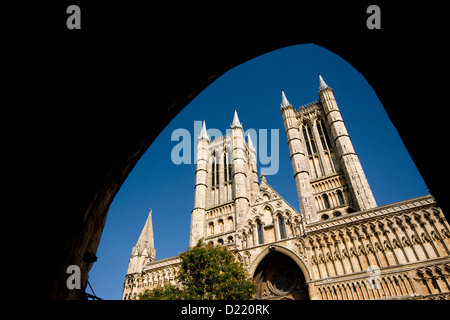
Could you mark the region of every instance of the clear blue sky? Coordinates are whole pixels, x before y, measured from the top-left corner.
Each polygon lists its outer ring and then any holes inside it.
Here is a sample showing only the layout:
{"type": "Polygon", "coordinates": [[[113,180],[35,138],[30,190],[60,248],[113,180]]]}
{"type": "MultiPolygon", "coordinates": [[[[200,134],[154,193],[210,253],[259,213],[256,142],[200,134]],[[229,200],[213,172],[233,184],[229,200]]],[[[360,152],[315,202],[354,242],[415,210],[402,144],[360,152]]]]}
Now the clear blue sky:
{"type": "MultiPolygon", "coordinates": [[[[270,139],[270,129],[279,129],[280,163],[278,173],[267,177],[268,183],[295,208],[299,210],[297,195],[282,118],[280,113],[281,89],[285,90],[288,99],[295,108],[318,99],[319,82],[317,74],[321,73],[324,79],[333,90],[355,149],[359,157],[378,205],[382,205],[428,194],[425,184],[375,93],[363,76],[348,63],[328,50],[312,44],[288,47],[263,55],[230,70],[202,92],[167,126],[142,157],[128,177],[111,205],[97,254],[98,260],[89,273],[89,280],[96,294],[103,299],[121,299],[123,284],[132,247],[136,243],[147,218],[149,209],[153,208],[154,239],[157,259],[168,258],[186,250],[189,244],[190,216],[194,199],[195,164],[174,165],[171,160],[171,151],[178,141],[171,141],[171,133],[178,128],[188,129],[194,137],[194,121],[206,120],[206,128],[216,128],[225,133],[232,121],[234,109],[238,109],[238,114],[244,129],[268,129],[270,139]]],[[[193,149],[196,142],[196,136],[191,143],[193,149]]],[[[147,108],[156,108],[149,103],[147,108]]]]}

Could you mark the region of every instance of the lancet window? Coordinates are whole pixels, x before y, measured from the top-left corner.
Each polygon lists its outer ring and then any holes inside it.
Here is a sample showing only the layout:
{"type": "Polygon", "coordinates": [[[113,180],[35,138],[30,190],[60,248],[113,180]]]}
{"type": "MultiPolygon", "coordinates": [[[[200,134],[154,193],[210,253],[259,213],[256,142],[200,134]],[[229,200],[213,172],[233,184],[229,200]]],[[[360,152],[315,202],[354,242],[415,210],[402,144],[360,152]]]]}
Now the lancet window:
{"type": "Polygon", "coordinates": [[[278,216],[278,223],[280,235],[280,238],[283,239],[286,237],[285,234],[285,230],[283,220],[284,219],[280,216],[278,216]]]}
{"type": "Polygon", "coordinates": [[[214,154],[212,156],[212,184],[213,188],[215,186],[217,181],[216,180],[216,160],[214,154]]]}
{"type": "Polygon", "coordinates": [[[308,154],[309,155],[311,155],[317,153],[317,150],[312,132],[311,127],[309,124],[305,124],[302,129],[303,134],[305,141],[308,154]]]}
{"type": "Polygon", "coordinates": [[[316,122],[317,127],[317,131],[318,131],[322,146],[324,150],[331,149],[331,145],[327,131],[325,124],[322,118],[316,122]]]}

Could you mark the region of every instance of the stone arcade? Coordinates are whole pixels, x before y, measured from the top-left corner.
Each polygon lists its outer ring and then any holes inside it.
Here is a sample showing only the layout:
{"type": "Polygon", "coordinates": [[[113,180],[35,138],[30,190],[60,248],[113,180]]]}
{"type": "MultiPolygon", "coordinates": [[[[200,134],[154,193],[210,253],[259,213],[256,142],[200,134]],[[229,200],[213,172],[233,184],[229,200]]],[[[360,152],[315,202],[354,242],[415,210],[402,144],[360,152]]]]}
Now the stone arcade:
{"type": "MultiPolygon", "coordinates": [[[[297,109],[291,105],[283,91],[281,107],[297,190],[300,208],[299,213],[269,185],[264,175],[258,180],[255,149],[250,138],[245,140],[243,129],[236,112],[228,135],[210,141],[204,124],[198,139],[194,205],[191,218],[190,246],[194,246],[201,237],[208,243],[228,246],[258,284],[256,299],[307,299],[330,300],[405,299],[450,299],[450,228],[444,215],[431,195],[424,196],[378,207],[347,131],[332,90],[319,74],[319,100],[307,104],[297,109]]],[[[174,283],[179,261],[178,257],[155,260],[151,211],[138,242],[133,248],[124,285],[123,299],[135,299],[139,293],[167,282],[174,283]]]]}

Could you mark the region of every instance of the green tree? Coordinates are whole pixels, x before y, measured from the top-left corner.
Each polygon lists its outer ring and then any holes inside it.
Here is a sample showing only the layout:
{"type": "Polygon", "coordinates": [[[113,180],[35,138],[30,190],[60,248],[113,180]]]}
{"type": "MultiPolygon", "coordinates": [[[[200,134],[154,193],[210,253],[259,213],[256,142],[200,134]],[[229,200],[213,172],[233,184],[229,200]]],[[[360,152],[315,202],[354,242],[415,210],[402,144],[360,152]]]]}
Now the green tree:
{"type": "Polygon", "coordinates": [[[143,300],[231,300],[235,299],[242,300],[251,299],[256,292],[256,285],[253,279],[248,276],[241,263],[235,261],[233,254],[224,246],[204,245],[201,239],[196,246],[179,255],[181,261],[180,270],[177,277],[178,286],[167,284],[161,287],[151,290],[147,290],[138,297],[143,300]]]}

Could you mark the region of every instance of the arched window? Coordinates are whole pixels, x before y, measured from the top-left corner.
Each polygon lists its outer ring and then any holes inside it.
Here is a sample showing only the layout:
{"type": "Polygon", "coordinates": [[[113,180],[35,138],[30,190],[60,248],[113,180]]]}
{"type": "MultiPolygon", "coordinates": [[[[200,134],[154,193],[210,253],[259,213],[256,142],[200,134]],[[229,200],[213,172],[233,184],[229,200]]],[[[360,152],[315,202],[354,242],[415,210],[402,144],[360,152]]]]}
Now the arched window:
{"type": "Polygon", "coordinates": [[[326,144],[322,128],[321,122],[318,119],[316,123],[317,130],[319,134],[320,139],[323,150],[327,150],[327,144],[326,144]]]}
{"type": "Polygon", "coordinates": [[[308,155],[311,155],[311,149],[308,136],[306,132],[306,130],[304,126],[302,130],[303,133],[306,146],[308,155]]]}
{"type": "Polygon", "coordinates": [[[228,164],[228,180],[231,181],[232,179],[232,165],[230,159],[231,157],[229,152],[227,152],[228,164]]]}
{"type": "Polygon", "coordinates": [[[224,224],[222,219],[218,221],[219,229],[218,233],[219,232],[224,232],[224,224]]]}
{"type": "Polygon", "coordinates": [[[326,209],[330,208],[330,205],[327,194],[324,194],[323,197],[324,204],[326,209]]]}
{"type": "Polygon", "coordinates": [[[314,137],[312,133],[311,126],[307,124],[305,124],[302,129],[308,154],[309,155],[317,153],[317,150],[315,144],[314,137]]]}
{"type": "Polygon", "coordinates": [[[262,231],[263,233],[262,228],[262,226],[260,221],[258,220],[256,224],[257,226],[257,232],[258,240],[258,244],[263,244],[262,231]]]}
{"type": "MultiPolygon", "coordinates": [[[[327,145],[329,149],[331,149],[331,145],[327,130],[323,119],[319,119],[321,120],[317,122],[317,126],[319,133],[321,136],[322,145],[324,145],[324,141],[322,141],[323,136],[324,137],[327,145]],[[320,128],[321,130],[318,129],[320,128]]],[[[324,149],[326,149],[325,147],[324,149]]]]}
{"type": "MultiPolygon", "coordinates": [[[[215,176],[216,176],[215,173],[215,167],[216,169],[215,163],[215,161],[216,163],[215,158],[213,158],[212,165],[212,186],[214,187],[216,183],[215,176]]],[[[214,153],[212,156],[214,157],[214,153]]]]}
{"type": "Polygon", "coordinates": [[[309,141],[310,140],[313,153],[317,153],[316,146],[315,147],[314,137],[312,133],[311,127],[312,126],[308,125],[307,129],[309,137],[309,141]]]}
{"type": "Polygon", "coordinates": [[[233,230],[234,228],[233,219],[232,217],[228,217],[228,230],[233,230]]]}
{"type": "MultiPolygon", "coordinates": [[[[324,137],[322,136],[320,136],[320,140],[322,145],[322,148],[325,150],[327,150],[327,145],[325,143],[324,137]]],[[[320,128],[320,126],[317,127],[320,128]]]]}
{"type": "Polygon", "coordinates": [[[344,205],[344,200],[342,192],[339,189],[336,193],[338,198],[339,205],[344,205]]]}
{"type": "Polygon", "coordinates": [[[326,214],[323,214],[321,217],[322,220],[325,220],[329,218],[330,217],[326,214]]]}
{"type": "Polygon", "coordinates": [[[216,184],[219,184],[219,164],[220,160],[218,161],[216,161],[216,184]]]}
{"type": "Polygon", "coordinates": [[[341,212],[337,211],[334,211],[333,214],[334,217],[338,217],[341,216],[341,212]]]}
{"type": "Polygon", "coordinates": [[[210,235],[214,235],[214,224],[212,222],[209,224],[210,234],[210,235]]]}
{"type": "Polygon", "coordinates": [[[225,152],[223,156],[224,168],[224,180],[225,182],[228,181],[228,176],[229,178],[228,171],[227,157],[225,152]]]}
{"type": "Polygon", "coordinates": [[[426,274],[427,278],[431,280],[431,283],[434,289],[439,291],[440,292],[441,292],[440,288],[437,282],[435,277],[433,275],[431,271],[432,270],[426,270],[426,274]]]}
{"type": "Polygon", "coordinates": [[[284,239],[285,237],[285,230],[283,220],[284,219],[280,216],[278,216],[278,222],[280,237],[280,239],[284,239]]]}

